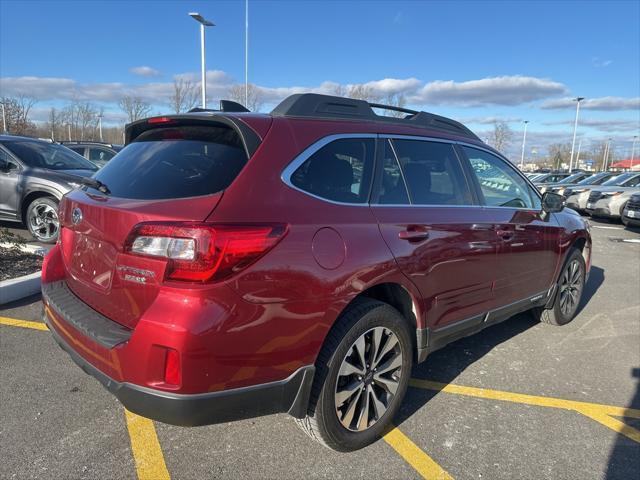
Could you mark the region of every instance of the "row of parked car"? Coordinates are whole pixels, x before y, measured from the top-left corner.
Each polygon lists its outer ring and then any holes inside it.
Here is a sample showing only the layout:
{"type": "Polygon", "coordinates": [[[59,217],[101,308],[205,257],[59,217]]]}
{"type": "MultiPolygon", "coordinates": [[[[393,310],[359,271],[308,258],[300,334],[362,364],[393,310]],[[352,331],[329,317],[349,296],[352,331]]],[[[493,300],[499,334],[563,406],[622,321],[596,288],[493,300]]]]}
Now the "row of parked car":
{"type": "Polygon", "coordinates": [[[640,172],[613,172],[607,171],[594,173],[581,171],[572,173],[564,172],[556,172],[529,174],[529,178],[538,188],[543,193],[549,191],[563,195],[566,199],[567,206],[581,213],[597,217],[622,221],[627,226],[640,226],[640,172]]]}

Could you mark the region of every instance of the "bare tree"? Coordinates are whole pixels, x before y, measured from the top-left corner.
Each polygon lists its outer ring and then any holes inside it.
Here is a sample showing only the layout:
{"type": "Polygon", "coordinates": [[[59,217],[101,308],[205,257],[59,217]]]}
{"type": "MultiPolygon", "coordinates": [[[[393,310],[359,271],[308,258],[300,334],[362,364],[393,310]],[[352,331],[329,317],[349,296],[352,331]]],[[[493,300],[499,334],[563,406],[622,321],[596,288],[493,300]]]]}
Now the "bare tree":
{"type": "Polygon", "coordinates": [[[173,86],[174,91],[170,99],[169,105],[176,114],[186,112],[193,108],[198,104],[199,92],[198,86],[191,81],[181,78],[175,78],[173,86]]]}
{"type": "Polygon", "coordinates": [[[549,146],[548,164],[550,164],[551,168],[560,169],[563,163],[568,166],[570,162],[571,150],[571,144],[565,144],[557,143],[549,146]]]}
{"type": "Polygon", "coordinates": [[[376,103],[380,101],[380,96],[376,94],[373,88],[369,86],[362,84],[356,84],[348,87],[346,96],[351,98],[358,99],[366,101],[370,103],[376,103]]]}
{"type": "Polygon", "coordinates": [[[30,121],[29,116],[30,110],[36,102],[33,98],[21,94],[16,97],[6,97],[0,98],[0,102],[4,107],[6,126],[8,132],[15,135],[29,135],[35,133],[35,127],[34,123],[30,121]]]}
{"type": "Polygon", "coordinates": [[[336,96],[345,97],[347,96],[348,92],[347,88],[344,86],[340,84],[336,84],[331,93],[336,96]]]}
{"type": "Polygon", "coordinates": [[[50,138],[55,141],[56,138],[61,139],[60,131],[62,123],[62,114],[53,106],[49,111],[47,126],[48,134],[50,134],[50,138]]]}
{"type": "Polygon", "coordinates": [[[119,107],[124,111],[128,118],[129,123],[149,116],[151,109],[151,105],[143,100],[141,97],[125,95],[119,102],[119,107]]]}
{"type": "Polygon", "coordinates": [[[502,121],[495,121],[494,124],[494,130],[490,134],[487,142],[497,150],[504,153],[512,139],[513,135],[512,131],[506,122],[502,121]]]}
{"type": "MultiPolygon", "coordinates": [[[[402,108],[406,106],[406,96],[402,93],[399,92],[395,93],[390,93],[384,98],[383,103],[390,106],[394,106],[402,108]]],[[[386,114],[393,117],[401,118],[407,115],[402,112],[392,110],[388,110],[386,114]]]]}
{"type": "Polygon", "coordinates": [[[237,84],[231,87],[228,93],[230,99],[243,105],[252,112],[258,112],[263,104],[263,94],[259,87],[251,83],[247,85],[247,95],[245,95],[245,84],[237,84]]]}

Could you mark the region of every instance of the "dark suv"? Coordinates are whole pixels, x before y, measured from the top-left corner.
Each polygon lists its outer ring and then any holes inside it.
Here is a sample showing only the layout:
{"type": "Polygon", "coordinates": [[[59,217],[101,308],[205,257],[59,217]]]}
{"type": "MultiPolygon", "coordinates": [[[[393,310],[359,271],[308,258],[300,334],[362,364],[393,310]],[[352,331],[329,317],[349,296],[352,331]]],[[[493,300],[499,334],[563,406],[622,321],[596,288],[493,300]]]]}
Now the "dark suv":
{"type": "Polygon", "coordinates": [[[58,204],[63,195],[73,188],[80,185],[83,177],[89,177],[98,169],[95,165],[65,147],[57,144],[26,137],[0,135],[0,220],[21,222],[25,224],[35,239],[45,243],[56,243],[59,233],[58,204]]]}
{"type": "Polygon", "coordinates": [[[287,411],[312,438],[335,450],[354,450],[375,441],[398,410],[408,384],[412,366],[446,344],[530,309],[543,321],[559,326],[573,320],[590,266],[591,238],[584,220],[563,206],[563,197],[550,193],[542,195],[512,164],[457,121],[427,113],[401,109],[406,118],[379,117],[365,101],[300,93],[286,99],[268,115],[222,111],[155,117],[126,126],[126,147],[95,176],[96,186],[73,190],[61,203],[62,238],[44,261],[42,281],[44,319],[56,340],[84,370],[98,378],[130,411],[171,424],[192,426],[287,411]]]}

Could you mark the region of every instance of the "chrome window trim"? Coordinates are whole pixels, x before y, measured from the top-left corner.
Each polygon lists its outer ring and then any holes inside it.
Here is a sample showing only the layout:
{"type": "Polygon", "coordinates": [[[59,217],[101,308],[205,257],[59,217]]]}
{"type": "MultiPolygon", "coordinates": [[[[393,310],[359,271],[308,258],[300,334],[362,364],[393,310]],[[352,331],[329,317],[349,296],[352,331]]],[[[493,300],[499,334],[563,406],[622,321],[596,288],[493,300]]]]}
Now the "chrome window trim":
{"type": "MultiPolygon", "coordinates": [[[[509,165],[510,161],[500,154],[488,148],[472,143],[461,141],[439,138],[397,134],[348,133],[343,134],[333,134],[323,137],[310,145],[294,158],[283,170],[280,177],[283,183],[292,189],[316,199],[327,203],[341,206],[358,207],[423,208],[473,208],[496,209],[506,209],[522,211],[540,212],[537,209],[531,208],[466,204],[462,205],[432,204],[383,204],[364,202],[366,203],[353,203],[341,202],[321,197],[291,184],[291,176],[309,157],[328,144],[335,140],[352,138],[373,139],[384,139],[388,141],[399,166],[399,161],[393,145],[392,139],[426,141],[465,146],[477,149],[493,155],[509,165]]],[[[512,165],[511,167],[541,199],[541,195],[525,175],[512,165]]],[[[405,180],[405,189],[407,185],[405,180]]]]}
{"type": "Polygon", "coordinates": [[[359,207],[369,207],[369,202],[359,203],[352,203],[336,201],[321,197],[296,186],[291,181],[291,177],[298,168],[315,153],[328,144],[336,140],[347,139],[377,139],[379,135],[368,133],[347,133],[345,134],[333,134],[322,138],[313,143],[304,150],[287,165],[282,172],[281,177],[282,182],[289,187],[299,192],[327,203],[344,206],[359,207]]]}

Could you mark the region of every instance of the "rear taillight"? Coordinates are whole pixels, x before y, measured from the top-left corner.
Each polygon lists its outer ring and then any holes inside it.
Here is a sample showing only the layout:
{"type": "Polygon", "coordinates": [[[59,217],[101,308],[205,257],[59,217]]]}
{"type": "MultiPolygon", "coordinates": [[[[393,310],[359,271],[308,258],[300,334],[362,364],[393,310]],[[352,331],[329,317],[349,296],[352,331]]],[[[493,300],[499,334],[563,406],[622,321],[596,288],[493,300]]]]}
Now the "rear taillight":
{"type": "Polygon", "coordinates": [[[218,281],[226,278],[251,264],[275,246],[286,234],[286,225],[222,225],[195,223],[150,223],[137,224],[125,242],[125,252],[136,255],[165,258],[168,262],[165,275],[166,279],[197,282],[218,281]]]}

